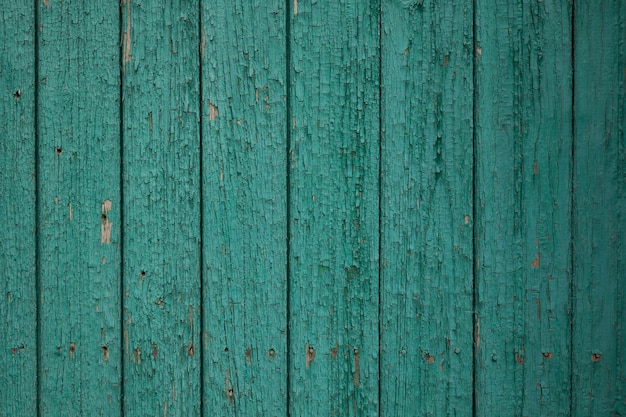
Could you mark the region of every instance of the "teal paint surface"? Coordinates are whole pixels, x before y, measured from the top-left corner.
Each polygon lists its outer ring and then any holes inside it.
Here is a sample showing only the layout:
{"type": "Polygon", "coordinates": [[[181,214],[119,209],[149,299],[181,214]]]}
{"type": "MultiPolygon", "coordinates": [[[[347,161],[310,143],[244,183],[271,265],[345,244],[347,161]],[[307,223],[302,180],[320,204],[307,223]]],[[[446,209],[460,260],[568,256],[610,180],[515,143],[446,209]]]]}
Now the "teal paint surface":
{"type": "Polygon", "coordinates": [[[36,414],[37,341],[36,278],[36,227],[35,98],[35,17],[33,3],[25,3],[18,1],[3,2],[0,32],[0,214],[4,226],[0,242],[0,387],[0,415],[8,417],[36,414]]]}
{"type": "Polygon", "coordinates": [[[468,416],[472,414],[472,302],[472,103],[473,97],[472,2],[435,1],[420,3],[385,1],[382,10],[382,140],[381,309],[382,315],[381,416],[447,415],[468,416]]]}
{"type": "Polygon", "coordinates": [[[477,316],[475,328],[476,374],[475,394],[477,415],[570,415],[570,242],[572,80],[571,71],[571,6],[565,2],[551,1],[522,3],[478,1],[476,12],[476,144],[475,148],[476,218],[475,252],[477,316]]]}
{"type": "Polygon", "coordinates": [[[570,270],[571,116],[571,21],[570,6],[562,2],[547,1],[520,5],[479,1],[476,52],[477,78],[476,126],[477,138],[475,151],[477,195],[476,274],[477,307],[476,338],[476,403],[478,415],[568,415],[570,395],[569,375],[570,341],[570,270]]]}
{"type": "Polygon", "coordinates": [[[347,2],[293,3],[290,10],[290,72],[291,138],[289,159],[290,217],[290,408],[291,415],[343,415],[374,416],[378,410],[378,246],[379,89],[379,54],[378,41],[379,5],[374,2],[351,1],[347,2]]]}
{"type": "Polygon", "coordinates": [[[119,139],[119,77],[118,6],[110,4],[90,5],[79,1],[39,2],[38,71],[39,197],[39,263],[40,267],[39,342],[40,414],[44,416],[75,415],[119,415],[120,411],[120,272],[120,217],[121,213],[119,139]]]}
{"type": "Polygon", "coordinates": [[[606,415],[626,415],[626,382],[624,324],[626,317],[626,246],[624,242],[626,225],[626,146],[624,132],[626,121],[624,84],[626,80],[626,5],[618,1],[600,1],[593,5],[580,1],[575,1],[575,62],[574,165],[575,169],[574,186],[574,282],[573,407],[573,416],[606,415]]]}
{"type": "Polygon", "coordinates": [[[285,78],[286,58],[285,7],[283,1],[242,1],[232,2],[202,2],[202,65],[203,235],[203,254],[204,374],[204,415],[237,416],[286,416],[287,373],[286,246],[286,87],[285,78]]]}
{"type": "Polygon", "coordinates": [[[123,31],[122,42],[123,118],[124,266],[124,407],[126,416],[159,415],[192,417],[200,415],[200,308],[201,267],[200,262],[200,204],[199,67],[199,12],[197,3],[186,1],[161,2],[157,1],[128,1],[122,3],[123,31]]]}
{"type": "Polygon", "coordinates": [[[625,9],[620,1],[460,2],[437,0],[334,1],[182,1],[125,0],[120,4],[89,4],[72,0],[42,0],[23,4],[6,0],[0,12],[0,216],[3,226],[0,249],[0,416],[31,415],[306,416],[521,415],[626,416],[623,333],[625,278],[624,213],[626,170],[624,146],[625,9]]]}

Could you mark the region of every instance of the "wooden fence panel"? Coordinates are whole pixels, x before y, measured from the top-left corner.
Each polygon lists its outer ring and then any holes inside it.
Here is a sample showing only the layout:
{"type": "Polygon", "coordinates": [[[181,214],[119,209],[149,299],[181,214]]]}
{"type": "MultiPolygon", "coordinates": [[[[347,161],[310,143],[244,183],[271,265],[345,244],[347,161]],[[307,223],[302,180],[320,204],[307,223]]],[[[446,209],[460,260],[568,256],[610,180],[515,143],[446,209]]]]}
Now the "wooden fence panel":
{"type": "Polygon", "coordinates": [[[199,3],[179,0],[163,2],[158,0],[137,2],[125,0],[122,5],[123,122],[124,262],[124,403],[126,416],[162,415],[173,416],[199,416],[201,408],[200,341],[201,278],[200,173],[199,96],[199,3]]]}
{"type": "Polygon", "coordinates": [[[626,62],[626,6],[620,0],[525,0],[380,0],[286,0],[123,0],[119,3],[43,0],[20,2],[8,0],[0,11],[0,211],[5,227],[0,246],[0,415],[97,415],[358,416],[626,415],[626,375],[624,369],[626,152],[624,143],[626,62]]]}
{"type": "Polygon", "coordinates": [[[36,270],[36,178],[35,102],[36,98],[35,77],[35,15],[33,3],[16,0],[3,3],[0,36],[0,214],[3,220],[3,230],[0,242],[0,344],[0,415],[10,417],[36,414],[37,394],[37,321],[36,298],[37,291],[36,270]]]}
{"type": "Polygon", "coordinates": [[[570,411],[570,241],[572,80],[571,69],[571,4],[563,1],[514,2],[477,1],[476,18],[476,144],[475,148],[476,196],[475,200],[476,218],[475,257],[477,314],[475,333],[476,365],[476,414],[480,416],[503,415],[568,415],[570,411]]]}
{"type": "Polygon", "coordinates": [[[624,87],[626,80],[626,5],[620,1],[605,0],[592,3],[575,1],[575,12],[575,64],[574,165],[575,169],[574,196],[574,258],[573,379],[573,416],[613,416],[626,415],[626,371],[624,359],[626,348],[624,325],[626,318],[626,246],[624,242],[626,231],[626,146],[624,132],[626,121],[626,99],[624,87]]]}
{"type": "Polygon", "coordinates": [[[286,262],[287,228],[286,173],[287,154],[286,135],[286,42],[284,1],[242,0],[233,2],[202,2],[202,57],[203,241],[204,254],[203,303],[204,325],[204,414],[226,416],[286,416],[287,407],[286,262]]]}
{"type": "Polygon", "coordinates": [[[472,195],[472,129],[473,105],[472,3],[442,1],[416,2],[385,1],[382,10],[382,136],[381,314],[382,338],[381,391],[381,416],[447,415],[472,416],[473,355],[472,350],[472,255],[472,195]]]}
{"type": "Polygon", "coordinates": [[[374,416],[378,411],[378,364],[379,352],[378,319],[379,123],[379,55],[378,50],[379,6],[377,2],[352,0],[344,2],[293,2],[290,11],[290,118],[290,256],[290,414],[300,416],[335,415],[374,416]]]}
{"type": "Polygon", "coordinates": [[[39,196],[40,263],[40,399],[42,416],[120,415],[120,258],[120,176],[119,125],[120,115],[118,5],[104,2],[90,3],[79,1],[51,2],[39,2],[38,67],[39,196]]]}

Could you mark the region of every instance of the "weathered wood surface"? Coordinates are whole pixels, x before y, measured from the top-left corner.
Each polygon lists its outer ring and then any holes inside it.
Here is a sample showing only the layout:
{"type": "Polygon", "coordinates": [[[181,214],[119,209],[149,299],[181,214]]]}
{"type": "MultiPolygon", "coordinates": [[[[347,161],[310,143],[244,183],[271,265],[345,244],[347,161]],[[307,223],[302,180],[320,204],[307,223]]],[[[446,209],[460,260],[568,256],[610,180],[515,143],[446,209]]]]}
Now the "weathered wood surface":
{"type": "Polygon", "coordinates": [[[568,415],[570,411],[570,241],[572,80],[571,69],[571,6],[566,2],[552,0],[539,2],[478,1],[476,11],[476,88],[475,113],[476,145],[474,151],[476,179],[475,289],[476,305],[475,341],[476,357],[475,382],[476,414],[480,416],[503,415],[568,415]]]}
{"type": "Polygon", "coordinates": [[[624,132],[626,121],[626,97],[625,93],[626,71],[626,3],[618,1],[605,0],[592,3],[576,1],[574,27],[575,50],[574,163],[574,203],[573,324],[573,416],[615,416],[626,415],[626,344],[624,330],[626,315],[626,163],[626,146],[624,132]]]}
{"type": "Polygon", "coordinates": [[[124,313],[124,409],[127,416],[154,415],[197,417],[201,413],[200,337],[201,330],[200,315],[201,263],[200,190],[201,186],[199,122],[199,9],[197,3],[186,1],[138,1],[125,0],[122,5],[123,155],[124,313]]]}
{"type": "Polygon", "coordinates": [[[322,0],[191,1],[122,0],[121,4],[50,0],[21,3],[6,0],[0,12],[0,213],[4,226],[0,246],[0,416],[29,415],[308,416],[626,415],[626,376],[624,372],[626,151],[624,146],[626,54],[626,7],[619,0],[580,1],[322,0]]]}
{"type": "Polygon", "coordinates": [[[435,1],[419,4],[384,0],[382,11],[382,81],[381,268],[381,416],[448,415],[468,416],[472,414],[472,284],[472,115],[473,90],[472,1],[457,2],[435,1]]]}
{"type": "Polygon", "coordinates": [[[120,221],[122,208],[120,194],[120,75],[119,68],[119,5],[104,2],[86,3],[81,1],[49,2],[38,2],[38,134],[39,264],[39,343],[40,415],[45,416],[104,415],[111,416],[120,415],[121,352],[120,327],[120,221]]]}
{"type": "Polygon", "coordinates": [[[286,36],[284,1],[241,0],[233,2],[202,2],[201,54],[202,60],[203,242],[204,256],[203,303],[204,325],[203,333],[205,354],[203,373],[204,387],[204,415],[237,416],[286,416],[287,372],[286,248],[287,243],[286,156],[286,36]]]}
{"type": "Polygon", "coordinates": [[[292,2],[290,10],[290,84],[289,88],[290,122],[289,186],[290,198],[290,276],[290,411],[293,416],[338,415],[374,416],[378,411],[378,362],[379,358],[378,311],[379,122],[379,53],[378,42],[379,8],[377,2],[351,0],[344,2],[292,2]]]}
{"type": "Polygon", "coordinates": [[[0,214],[3,224],[0,245],[0,384],[0,415],[8,417],[36,414],[37,394],[37,359],[36,258],[36,166],[35,111],[36,90],[35,85],[35,13],[33,4],[16,0],[4,2],[1,14],[2,24],[0,28],[0,214]]]}

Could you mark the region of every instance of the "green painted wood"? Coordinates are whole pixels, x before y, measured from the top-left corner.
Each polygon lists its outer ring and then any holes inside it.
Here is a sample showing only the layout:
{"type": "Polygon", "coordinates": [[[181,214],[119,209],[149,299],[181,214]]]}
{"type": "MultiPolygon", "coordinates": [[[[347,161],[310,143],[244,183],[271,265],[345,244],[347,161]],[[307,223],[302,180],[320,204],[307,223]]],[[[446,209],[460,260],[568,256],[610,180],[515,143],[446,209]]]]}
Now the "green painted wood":
{"type": "Polygon", "coordinates": [[[626,80],[626,3],[618,1],[605,0],[592,3],[575,1],[575,38],[574,157],[575,176],[574,183],[574,245],[573,392],[573,416],[626,416],[626,374],[624,329],[626,317],[626,146],[624,132],[626,121],[626,97],[624,87],[626,80]]]}
{"type": "Polygon", "coordinates": [[[295,416],[340,415],[374,416],[378,410],[378,367],[379,349],[378,322],[379,120],[379,55],[378,50],[379,6],[375,1],[348,1],[292,2],[290,12],[290,126],[290,277],[290,414],[295,416]]]}
{"type": "Polygon", "coordinates": [[[0,384],[0,416],[36,415],[37,333],[36,308],[36,246],[35,117],[35,15],[33,2],[18,1],[4,2],[0,16],[0,118],[0,211],[4,224],[0,247],[0,384]]]}
{"type": "Polygon", "coordinates": [[[287,403],[286,298],[286,156],[286,56],[285,3],[281,0],[262,0],[202,2],[202,73],[203,221],[204,278],[203,282],[204,346],[204,415],[235,416],[285,416],[287,403]]]}
{"type": "Polygon", "coordinates": [[[125,416],[161,415],[174,416],[198,416],[200,412],[200,290],[201,286],[200,257],[200,220],[199,51],[199,9],[197,3],[186,1],[127,1],[122,3],[123,128],[124,270],[124,398],[125,416]]]}
{"type": "Polygon", "coordinates": [[[41,416],[119,415],[120,411],[120,213],[119,102],[119,7],[115,4],[49,0],[39,3],[38,67],[39,197],[40,211],[38,220],[40,231],[40,360],[41,416]]]}
{"type": "Polygon", "coordinates": [[[472,2],[426,1],[418,2],[384,1],[382,11],[382,152],[381,299],[382,353],[381,376],[381,416],[472,416],[473,341],[472,336],[472,249],[472,167],[473,68],[472,39],[472,2]]]}
{"type": "Polygon", "coordinates": [[[570,286],[571,106],[571,5],[563,1],[497,2],[477,1],[476,18],[476,97],[475,110],[476,210],[475,257],[477,314],[475,333],[476,362],[475,381],[476,414],[480,416],[503,415],[570,415],[570,286]]]}

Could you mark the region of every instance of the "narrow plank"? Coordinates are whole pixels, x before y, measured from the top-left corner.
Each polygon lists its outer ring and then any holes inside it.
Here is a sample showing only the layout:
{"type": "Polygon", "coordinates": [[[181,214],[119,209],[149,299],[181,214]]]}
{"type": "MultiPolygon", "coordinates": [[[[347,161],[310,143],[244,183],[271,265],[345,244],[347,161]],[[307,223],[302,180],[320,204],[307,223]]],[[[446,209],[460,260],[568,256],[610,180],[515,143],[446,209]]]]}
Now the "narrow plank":
{"type": "Polygon", "coordinates": [[[571,129],[571,4],[560,1],[507,2],[478,0],[476,12],[476,89],[476,238],[475,242],[476,258],[477,318],[475,332],[476,342],[476,415],[538,415],[567,416],[570,408],[570,261],[571,129]]]}
{"type": "Polygon", "coordinates": [[[455,2],[437,0],[418,3],[391,0],[383,2],[382,14],[382,144],[381,307],[382,315],[381,416],[472,416],[473,338],[472,337],[473,280],[472,147],[473,85],[472,22],[473,10],[471,1],[455,2]]]}
{"type": "Polygon", "coordinates": [[[38,121],[39,131],[40,269],[40,290],[41,416],[119,415],[120,411],[120,258],[119,59],[119,7],[114,4],[98,3],[88,4],[81,1],[39,1],[39,74],[38,121]]]}
{"type": "Polygon", "coordinates": [[[3,232],[0,241],[0,269],[2,276],[0,283],[0,292],[3,298],[0,304],[0,383],[0,415],[9,417],[36,414],[37,337],[36,314],[36,247],[35,116],[35,12],[33,2],[10,1],[4,3],[0,17],[2,24],[0,31],[0,91],[0,167],[0,212],[3,218],[3,232]]]}
{"type": "Polygon", "coordinates": [[[575,1],[575,9],[575,68],[574,127],[575,131],[574,236],[574,282],[573,393],[573,416],[613,416],[626,415],[626,369],[624,359],[626,348],[624,333],[626,317],[626,222],[626,146],[624,132],[626,121],[624,84],[626,80],[626,6],[625,2],[604,0],[592,3],[575,1]]]}
{"type": "Polygon", "coordinates": [[[205,389],[203,395],[204,415],[236,416],[285,416],[287,407],[286,290],[286,94],[285,74],[286,60],[285,1],[237,0],[202,3],[202,44],[203,201],[204,296],[203,300],[205,364],[203,374],[205,389]]]}
{"type": "Polygon", "coordinates": [[[200,208],[199,65],[199,3],[179,0],[164,2],[155,0],[138,2],[125,0],[122,5],[123,33],[122,39],[123,97],[124,288],[124,398],[125,416],[161,415],[174,416],[200,416],[200,208]]]}
{"type": "Polygon", "coordinates": [[[378,367],[379,349],[378,326],[378,231],[379,102],[379,56],[378,52],[379,2],[350,0],[344,2],[328,1],[292,3],[290,13],[291,76],[290,91],[291,136],[290,151],[290,343],[290,414],[299,416],[336,415],[374,416],[378,410],[378,367]]]}

